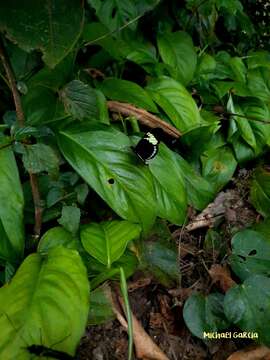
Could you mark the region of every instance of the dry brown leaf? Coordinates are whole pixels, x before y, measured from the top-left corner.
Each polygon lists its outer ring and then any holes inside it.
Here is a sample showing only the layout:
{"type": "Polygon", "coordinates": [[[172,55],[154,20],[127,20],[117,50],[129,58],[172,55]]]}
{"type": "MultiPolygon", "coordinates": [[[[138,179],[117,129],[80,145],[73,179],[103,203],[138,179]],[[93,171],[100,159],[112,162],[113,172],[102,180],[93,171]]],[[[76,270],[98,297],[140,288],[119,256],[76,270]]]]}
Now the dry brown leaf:
{"type": "Polygon", "coordinates": [[[215,265],[212,265],[210,271],[209,269],[209,274],[211,277],[214,283],[218,283],[220,288],[225,292],[227,292],[231,287],[236,285],[236,283],[231,277],[229,269],[225,266],[223,266],[218,264],[214,264],[215,265]]]}
{"type": "MultiPolygon", "coordinates": [[[[131,313],[132,317],[133,336],[134,344],[136,352],[137,359],[148,360],[169,360],[168,358],[162,351],[153,341],[143,328],[142,326],[133,313],[131,313]]],[[[117,305],[113,300],[112,302],[112,306],[118,320],[123,327],[127,330],[128,326],[126,320],[120,312],[117,305]]],[[[118,300],[124,310],[124,305],[122,299],[119,297],[118,300]]]]}
{"type": "Polygon", "coordinates": [[[270,360],[270,350],[268,347],[264,346],[250,346],[252,347],[248,347],[243,350],[238,351],[230,355],[227,359],[228,360],[270,360]]]}

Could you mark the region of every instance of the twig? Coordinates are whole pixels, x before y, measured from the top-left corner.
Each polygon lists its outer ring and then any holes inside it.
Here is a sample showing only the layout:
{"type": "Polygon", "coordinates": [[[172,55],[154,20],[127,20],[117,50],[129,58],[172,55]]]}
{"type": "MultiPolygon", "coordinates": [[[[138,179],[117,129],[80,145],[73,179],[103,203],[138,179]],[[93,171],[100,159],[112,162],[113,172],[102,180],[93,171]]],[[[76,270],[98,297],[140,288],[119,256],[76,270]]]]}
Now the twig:
{"type": "Polygon", "coordinates": [[[123,114],[127,116],[132,116],[136,117],[138,121],[147,126],[153,128],[158,127],[162,128],[164,132],[175,138],[179,138],[181,135],[180,131],[171,125],[154,115],[143,109],[138,108],[132,105],[127,103],[123,103],[115,101],[107,101],[107,105],[110,111],[123,114]]]}
{"type": "MultiPolygon", "coordinates": [[[[5,70],[13,97],[19,126],[24,128],[25,122],[25,118],[23,110],[20,96],[18,91],[14,74],[5,51],[3,43],[0,37],[0,59],[2,63],[5,70]]],[[[41,232],[42,218],[42,214],[41,199],[38,184],[37,175],[29,172],[30,181],[33,198],[34,205],[35,209],[35,222],[34,229],[35,235],[38,239],[41,232]]]]}

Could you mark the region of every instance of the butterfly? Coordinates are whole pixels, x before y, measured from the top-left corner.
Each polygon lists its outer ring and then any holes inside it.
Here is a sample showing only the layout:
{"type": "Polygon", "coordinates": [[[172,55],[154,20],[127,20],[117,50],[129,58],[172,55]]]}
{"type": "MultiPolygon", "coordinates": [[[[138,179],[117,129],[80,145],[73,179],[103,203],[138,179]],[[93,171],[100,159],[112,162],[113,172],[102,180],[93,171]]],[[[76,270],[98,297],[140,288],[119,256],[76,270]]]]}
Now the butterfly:
{"type": "Polygon", "coordinates": [[[158,146],[162,137],[164,131],[160,128],[155,128],[145,133],[142,139],[140,139],[136,146],[131,148],[139,158],[146,164],[157,155],[158,151],[158,146]]]}

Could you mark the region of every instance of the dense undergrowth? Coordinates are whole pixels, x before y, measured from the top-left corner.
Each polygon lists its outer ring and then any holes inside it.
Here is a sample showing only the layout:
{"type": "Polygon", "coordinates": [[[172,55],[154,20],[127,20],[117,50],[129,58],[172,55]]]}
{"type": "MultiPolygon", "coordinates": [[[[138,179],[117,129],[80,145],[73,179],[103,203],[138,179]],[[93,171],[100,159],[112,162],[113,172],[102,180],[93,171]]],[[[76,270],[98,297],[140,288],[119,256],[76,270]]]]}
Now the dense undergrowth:
{"type": "MultiPolygon", "coordinates": [[[[205,332],[218,332],[233,328],[252,333],[256,342],[270,346],[270,235],[268,218],[270,214],[269,150],[270,140],[270,45],[269,27],[270,7],[267,1],[209,0],[164,1],[144,0],[33,1],[13,1],[0,3],[1,58],[0,79],[0,261],[0,359],[30,359],[34,355],[57,357],[55,349],[73,357],[86,326],[105,322],[114,316],[102,285],[106,281],[120,282],[130,341],[129,358],[132,353],[132,327],[126,280],[139,270],[152,276],[167,289],[183,285],[179,255],[177,246],[196,218],[210,203],[221,206],[215,200],[222,190],[229,194],[235,174],[248,173],[243,194],[231,203],[244,200],[255,214],[252,220],[224,229],[219,221],[212,222],[207,211],[208,231],[202,230],[203,243],[202,248],[214,254],[212,264],[229,266],[233,274],[230,285],[210,288],[188,294],[183,310],[185,323],[193,335],[202,339],[205,332]],[[163,129],[157,154],[145,164],[134,151],[137,143],[150,128],[163,129]],[[41,345],[36,350],[30,345],[41,345]]],[[[222,203],[223,212],[213,215],[224,216],[226,204],[222,203]]]]}

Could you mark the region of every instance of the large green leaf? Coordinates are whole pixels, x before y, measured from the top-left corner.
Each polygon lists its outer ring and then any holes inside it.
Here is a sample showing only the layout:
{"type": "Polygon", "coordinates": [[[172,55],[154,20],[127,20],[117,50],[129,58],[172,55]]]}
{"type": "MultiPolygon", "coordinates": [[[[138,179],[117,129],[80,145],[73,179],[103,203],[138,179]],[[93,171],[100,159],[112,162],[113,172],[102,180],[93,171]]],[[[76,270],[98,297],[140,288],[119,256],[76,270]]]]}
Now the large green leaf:
{"type": "Polygon", "coordinates": [[[12,0],[8,2],[1,2],[0,7],[0,29],[6,32],[7,37],[19,45],[23,49],[27,51],[37,49],[42,51],[44,62],[51,67],[55,66],[58,63],[70,52],[80,35],[82,28],[84,17],[84,12],[81,0],[69,2],[62,0],[52,2],[48,0],[44,1],[40,0],[27,0],[18,3],[16,0],[12,0]]]}
{"type": "Polygon", "coordinates": [[[270,69],[268,68],[257,68],[249,71],[247,76],[248,82],[248,86],[251,92],[252,96],[257,97],[264,101],[269,102],[270,96],[270,82],[269,77],[270,69]]]}
{"type": "Polygon", "coordinates": [[[196,68],[197,60],[197,56],[192,42],[192,38],[185,32],[181,31],[171,33],[167,33],[157,38],[159,52],[163,62],[169,66],[169,71],[171,76],[176,79],[180,81],[183,85],[187,85],[192,79],[196,68]]]}
{"type": "Polygon", "coordinates": [[[258,332],[258,337],[257,341],[266,345],[270,346],[270,281],[269,277],[259,275],[255,275],[250,277],[241,285],[231,288],[226,294],[224,301],[224,308],[227,318],[232,322],[243,330],[251,333],[258,332]]]}
{"type": "Polygon", "coordinates": [[[250,191],[250,200],[252,204],[260,214],[261,214],[265,217],[269,217],[270,215],[270,172],[265,169],[261,167],[260,167],[255,170],[253,176],[250,191]]]}
{"type": "Polygon", "coordinates": [[[127,221],[116,221],[109,221],[101,223],[92,223],[83,227],[81,231],[81,240],[84,247],[87,252],[103,264],[110,268],[113,262],[117,261],[123,254],[127,245],[129,241],[136,239],[140,235],[141,229],[139,225],[131,223],[127,221]]]}
{"type": "Polygon", "coordinates": [[[249,52],[247,61],[249,70],[250,69],[255,69],[259,67],[265,67],[269,68],[270,66],[270,54],[268,51],[262,50],[258,50],[260,51],[255,51],[249,52]]]}
{"type": "Polygon", "coordinates": [[[189,163],[179,155],[175,153],[176,159],[180,166],[181,172],[186,184],[188,203],[198,210],[203,210],[208,204],[213,199],[216,192],[208,181],[195,171],[189,163]]]}
{"type": "Polygon", "coordinates": [[[230,121],[229,134],[229,140],[233,145],[237,160],[241,162],[251,159],[261,154],[269,143],[270,133],[270,124],[262,122],[270,118],[270,112],[268,106],[262,100],[254,98],[247,98],[248,100],[243,101],[239,104],[235,104],[230,100],[228,104],[228,110],[232,112],[236,112],[243,116],[239,117],[233,115],[230,121]]]}
{"type": "Polygon", "coordinates": [[[181,83],[178,82],[171,78],[163,76],[159,78],[152,80],[146,89],[152,97],[155,102],[160,106],[169,117],[172,122],[180,131],[185,132],[199,126],[203,124],[203,120],[201,119],[200,114],[195,102],[192,97],[181,83]]]}
{"type": "Polygon", "coordinates": [[[156,106],[147,92],[138,85],[136,83],[125,80],[119,79],[113,78],[115,79],[108,79],[103,82],[100,87],[100,90],[104,93],[107,98],[114,100],[121,101],[133,104],[141,108],[154,112],[158,111],[156,106]]]}
{"type": "Polygon", "coordinates": [[[185,184],[182,174],[180,164],[177,160],[172,151],[167,148],[164,144],[160,144],[158,154],[149,164],[149,168],[153,176],[156,196],[156,201],[157,215],[168,220],[173,224],[182,225],[186,216],[187,204],[185,184]],[[168,177],[168,168],[171,174],[168,177]]]}
{"type": "MultiPolygon", "coordinates": [[[[89,5],[93,7],[100,22],[104,24],[110,32],[117,30],[120,27],[129,24],[128,28],[133,30],[136,29],[137,21],[133,21],[139,16],[142,16],[145,12],[150,10],[154,8],[159,2],[159,0],[141,0],[137,1],[129,0],[87,0],[89,5]]],[[[114,34],[121,37],[121,32],[114,34]]]]}
{"type": "Polygon", "coordinates": [[[11,262],[15,260],[19,262],[21,257],[23,256],[24,246],[24,238],[23,215],[24,200],[17,166],[14,155],[10,148],[0,149],[0,229],[0,259],[8,260],[11,262]]]}
{"type": "MultiPolygon", "coordinates": [[[[113,31],[134,18],[138,15],[137,8],[132,0],[123,0],[121,1],[117,0],[87,0],[90,6],[91,6],[95,9],[98,19],[110,30],[108,31],[113,31]]],[[[136,27],[136,23],[130,24],[130,28],[134,29],[136,27]]]]}
{"type": "Polygon", "coordinates": [[[35,344],[50,347],[74,355],[77,346],[86,326],[89,308],[89,285],[86,270],[77,251],[61,248],[50,249],[47,256],[43,257],[38,254],[29,255],[20,267],[10,284],[0,289],[0,327],[1,331],[0,348],[0,358],[8,360],[30,360],[30,354],[25,347],[35,344]]]}
{"type": "Polygon", "coordinates": [[[188,299],[185,303],[183,311],[183,316],[186,324],[192,334],[200,338],[205,339],[205,333],[209,332],[213,332],[224,329],[228,327],[229,323],[225,316],[223,307],[224,297],[221,293],[213,293],[205,297],[200,294],[194,294],[188,298],[188,299]]]}
{"type": "Polygon", "coordinates": [[[215,191],[217,192],[223,188],[223,186],[227,184],[231,179],[236,169],[237,163],[233,154],[232,150],[228,147],[222,147],[217,149],[212,149],[206,152],[201,156],[202,166],[202,173],[203,177],[211,183],[215,191]]]}
{"type": "Polygon", "coordinates": [[[146,166],[138,163],[137,158],[130,148],[132,144],[127,136],[111,127],[92,122],[94,123],[71,127],[69,129],[61,131],[59,135],[59,146],[64,156],[71,165],[84,179],[109,205],[115,212],[123,218],[133,222],[138,222],[142,223],[145,229],[150,227],[154,220],[156,215],[156,211],[154,199],[154,192],[151,175],[146,166]]]}
{"type": "MultiPolygon", "coordinates": [[[[260,227],[252,229],[245,229],[235,234],[232,240],[232,254],[230,257],[230,263],[233,270],[241,280],[245,280],[252,275],[259,274],[263,275],[270,276],[270,233],[267,234],[260,227]]],[[[269,221],[264,226],[269,226],[269,221]]]]}
{"type": "MultiPolygon", "coordinates": [[[[256,148],[256,139],[251,126],[250,122],[244,117],[245,115],[243,111],[239,105],[235,104],[234,103],[232,96],[230,96],[227,106],[228,111],[232,112],[233,113],[239,114],[241,116],[233,116],[231,121],[236,123],[230,124],[231,128],[235,126],[236,127],[237,126],[239,130],[239,132],[243,139],[255,150],[256,148]]],[[[230,129],[231,132],[235,132],[233,131],[230,129]]]]}

